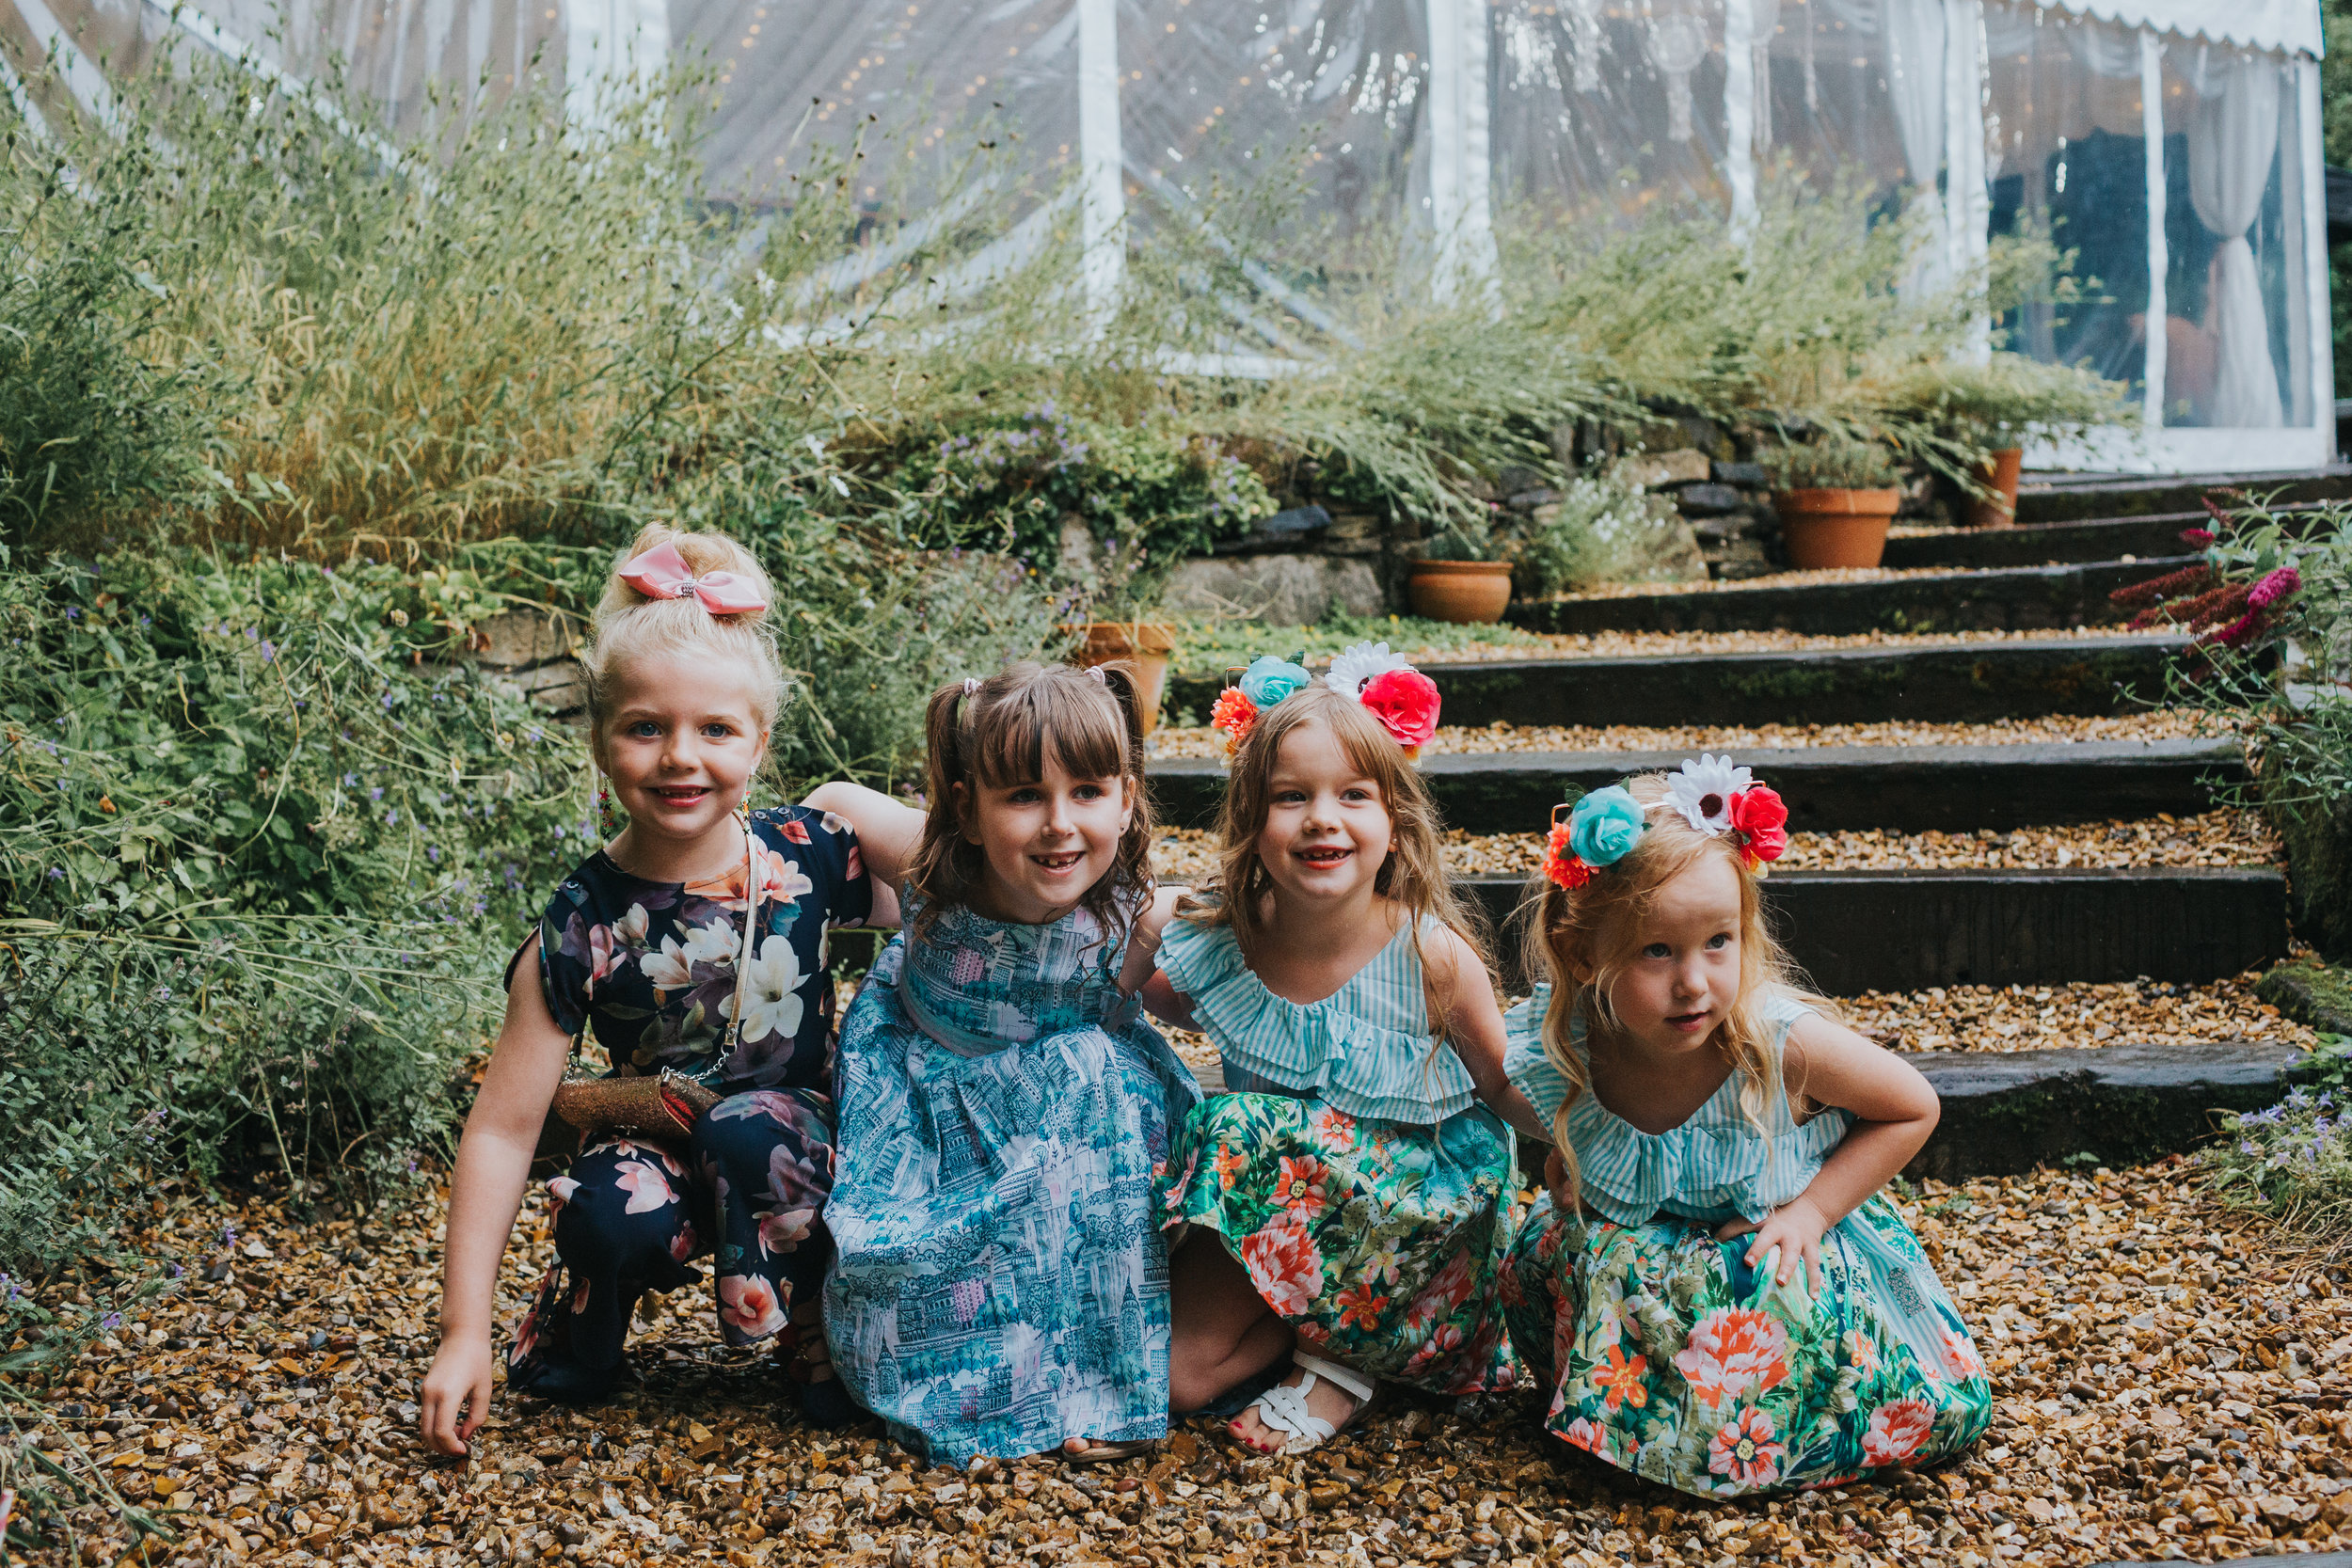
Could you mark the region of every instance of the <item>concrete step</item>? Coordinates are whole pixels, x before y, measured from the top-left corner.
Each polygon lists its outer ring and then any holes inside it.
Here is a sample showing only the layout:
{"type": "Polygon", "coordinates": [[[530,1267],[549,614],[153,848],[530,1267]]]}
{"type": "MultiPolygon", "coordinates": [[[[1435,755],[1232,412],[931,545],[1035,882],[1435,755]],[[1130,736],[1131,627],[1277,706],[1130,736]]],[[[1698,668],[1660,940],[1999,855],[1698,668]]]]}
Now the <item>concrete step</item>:
{"type": "Polygon", "coordinates": [[[2113,591],[2196,562],[2197,555],[2145,560],[2005,567],[1862,580],[1778,583],[1769,578],[1731,587],[1582,597],[1514,604],[1507,616],[1513,624],[1545,633],[1734,631],[1777,629],[1828,636],[1883,631],[1899,633],[2042,629],[2109,624],[2129,619],[2108,601],[2113,591]]]}
{"type": "MultiPolygon", "coordinates": [[[[2183,816],[2213,808],[2215,783],[2246,778],[2241,748],[2228,738],[1975,746],[1843,747],[1739,750],[1736,756],[1780,793],[1790,809],[1790,828],[1801,831],[1874,828],[1904,831],[2006,829],[2169,814],[2183,816]]],[[[1673,769],[1689,752],[1630,752],[1439,753],[1427,757],[1422,770],[1450,827],[1484,833],[1542,831],[1553,805],[1568,794],[1612,784],[1629,773],[1673,769]]],[[[1212,759],[1172,759],[1152,763],[1149,778],[1162,822],[1180,827],[1211,827],[1228,778],[1224,765],[1212,759]]]]}
{"type": "Polygon", "coordinates": [[[2108,518],[2008,528],[1950,530],[1889,537],[1882,564],[1890,568],[1999,569],[2048,564],[2119,562],[2126,556],[2142,561],[2176,556],[2194,547],[2180,537],[2184,530],[2210,526],[2211,515],[2201,510],[2140,517],[2108,518]]]}
{"type": "MultiPolygon", "coordinates": [[[[1925,722],[1975,722],[2058,714],[2105,715],[2162,698],[2165,668],[2188,639],[2094,637],[1969,643],[1909,644],[1792,651],[1468,662],[1426,666],[1443,697],[1443,722],[1474,727],[1500,721],[1527,725],[1719,724],[1867,722],[1899,718],[1925,722]]],[[[1206,715],[1222,687],[1222,674],[1186,673],[1170,678],[1168,705],[1206,715]]]]}
{"type": "MultiPolygon", "coordinates": [[[[1916,990],[1957,984],[2026,985],[2147,979],[2201,984],[2275,961],[2287,954],[2285,882],[2274,867],[2077,869],[2030,871],[1788,871],[1763,883],[1767,905],[1794,959],[1826,995],[1916,990]]],[[[1522,878],[1469,878],[1456,886],[1478,898],[1501,929],[1518,908],[1528,886],[1522,878]]],[[[1500,944],[1507,962],[1515,960],[1516,927],[1500,944]]]]}
{"type": "Polygon", "coordinates": [[[2304,503],[2352,498],[2352,466],[2335,465],[2306,471],[2122,478],[2097,476],[2077,480],[2051,477],[2030,479],[2020,486],[2016,521],[2023,525],[2137,516],[2201,509],[2205,496],[2234,489],[2268,498],[2272,504],[2304,503]]]}
{"type": "Polygon", "coordinates": [[[2295,1047],[2262,1040],[2202,1044],[2135,1044],[2016,1053],[1940,1052],[1906,1054],[1935,1087],[1943,1107],[1939,1126],[1903,1174],[1949,1181],[1974,1177],[2018,1174],[2074,1157],[2120,1168],[2193,1148],[2215,1134],[2221,1112],[2257,1110],[2278,1101],[2309,1059],[2295,1047]]]}

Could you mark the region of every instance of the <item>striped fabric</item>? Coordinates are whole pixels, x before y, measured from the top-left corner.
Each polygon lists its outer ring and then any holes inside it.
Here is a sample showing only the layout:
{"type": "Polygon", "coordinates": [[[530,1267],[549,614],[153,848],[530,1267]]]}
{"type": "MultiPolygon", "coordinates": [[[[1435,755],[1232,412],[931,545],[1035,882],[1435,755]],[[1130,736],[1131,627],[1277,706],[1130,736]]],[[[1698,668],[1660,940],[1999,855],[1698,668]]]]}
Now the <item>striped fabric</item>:
{"type": "Polygon", "coordinates": [[[1316,1097],[1350,1116],[1432,1126],[1472,1106],[1475,1084],[1456,1054],[1432,1037],[1421,962],[1404,930],[1332,996],[1306,1006],[1275,995],[1247,968],[1230,927],[1205,927],[1179,918],[1166,927],[1158,963],[1175,989],[1189,999],[1195,1017],[1219,1050],[1229,1087],[1246,1085],[1316,1097]]]}
{"type": "MultiPolygon", "coordinates": [[[[1645,1133],[1610,1111],[1587,1092],[1569,1109],[1567,1132],[1579,1166],[1581,1196],[1592,1210],[1616,1224],[1639,1227],[1662,1212],[1713,1225],[1740,1217],[1757,1222],[1803,1192],[1853,1123],[1850,1113],[1832,1109],[1799,1126],[1782,1092],[1764,1108],[1765,1131],[1759,1132],[1740,1105],[1741,1077],[1736,1073],[1685,1123],[1662,1134],[1645,1133]]],[[[1548,1123],[1555,1117],[1569,1083],[1545,1054],[1541,1031],[1551,990],[1544,984],[1506,1014],[1505,1072],[1548,1123]]],[[[1763,1001],[1776,1072],[1790,1026],[1812,1009],[1776,991],[1763,1001]]],[[[1584,1053],[1581,1012],[1572,1020],[1571,1047],[1584,1053]]]]}

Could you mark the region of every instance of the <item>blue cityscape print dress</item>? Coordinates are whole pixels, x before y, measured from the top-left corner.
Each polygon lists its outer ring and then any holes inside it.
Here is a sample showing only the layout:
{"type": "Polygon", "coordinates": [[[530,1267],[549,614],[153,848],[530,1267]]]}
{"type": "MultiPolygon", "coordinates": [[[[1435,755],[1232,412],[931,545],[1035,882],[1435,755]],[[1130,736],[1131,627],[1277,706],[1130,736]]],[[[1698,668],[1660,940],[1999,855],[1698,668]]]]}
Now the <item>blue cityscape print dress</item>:
{"type": "MultiPolygon", "coordinates": [[[[1024,927],[951,908],[916,942],[904,933],[886,947],[844,1019],[840,1040],[841,1159],[826,1218],[838,1247],[824,1300],[833,1360],[853,1396],[936,1465],[1050,1451],[1073,1437],[1112,1442],[1162,1437],[1168,1425],[1169,1330],[1167,1254],[1155,1221],[1152,1179],[1168,1148],[1168,1129],[1200,1097],[1193,1076],[1117,986],[1126,949],[1081,908],[1051,925],[1024,927]]],[[[906,921],[912,932],[919,908],[910,895],[906,921]]]]}
{"type": "MultiPolygon", "coordinates": [[[[1705,1106],[1670,1132],[1645,1134],[1584,1092],[1568,1111],[1585,1216],[1561,1214],[1548,1194],[1538,1198],[1515,1244],[1505,1300],[1512,1337],[1530,1375],[1551,1392],[1545,1423],[1555,1435],[1621,1468],[1703,1497],[1846,1484],[1872,1469],[1933,1464],[1974,1443],[1990,1421],[1989,1380],[1959,1312],[1888,1197],[1875,1194],[1821,1238],[1823,1291],[1812,1299],[1802,1272],[1784,1286],[1743,1261],[1752,1238],[1716,1242],[1713,1227],[1740,1218],[1759,1221],[1804,1192],[1852,1123],[1848,1113],[1831,1109],[1799,1124],[1783,1091],[1772,1095],[1756,1128],[1740,1105],[1741,1076],[1735,1073],[1705,1106]]],[[[1540,1033],[1550,988],[1542,986],[1507,1016],[1506,1072],[1548,1121],[1559,1111],[1569,1083],[1545,1054],[1540,1033]]],[[[1775,1078],[1789,1029],[1808,1009],[1776,994],[1766,999],[1775,1078]]],[[[1580,1015],[1570,1041],[1583,1051],[1580,1015]]]]}
{"type": "Polygon", "coordinates": [[[564,1399],[600,1394],[621,1368],[630,1312],[644,1291],[672,1291],[699,1279],[691,1260],[712,1255],[719,1323],[727,1343],[751,1344],[784,1330],[792,1304],[820,1288],[827,1253],[821,1213],[833,1177],[833,985],[825,966],[828,931],[867,922],[872,895],[853,831],[843,817],[787,805],[750,814],[757,854],[711,882],[684,884],[639,879],[599,849],[564,879],[541,918],[538,958],[543,995],[559,1028],[594,1037],[616,1077],[676,1069],[725,1095],[678,1144],[616,1137],[591,1147],[550,1182],[557,1258],[516,1333],[509,1358],[509,1386],[564,1399]],[[744,952],[747,872],[758,876],[757,927],[744,952]]]}
{"type": "Polygon", "coordinates": [[[1159,965],[1219,1051],[1227,1092],[1210,1097],[1181,1126],[1165,1180],[1166,1223],[1206,1227],[1246,1269],[1267,1307],[1292,1326],[1302,1348],[1366,1373],[1449,1395],[1511,1387],[1516,1372],[1499,1304],[1516,1170],[1512,1130],[1475,1100],[1475,1085],[1458,1056],[1431,1035],[1421,958],[1405,930],[1332,996],[1306,1006],[1277,996],[1247,967],[1231,927],[1170,921],[1159,965]]]}

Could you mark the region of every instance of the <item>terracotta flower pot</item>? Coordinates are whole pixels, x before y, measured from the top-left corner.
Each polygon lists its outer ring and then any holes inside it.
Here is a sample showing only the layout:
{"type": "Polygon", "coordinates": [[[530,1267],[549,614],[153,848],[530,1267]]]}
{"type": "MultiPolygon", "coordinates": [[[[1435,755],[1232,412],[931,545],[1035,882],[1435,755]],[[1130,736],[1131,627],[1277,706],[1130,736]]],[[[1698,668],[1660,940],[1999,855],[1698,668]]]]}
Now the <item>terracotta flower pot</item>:
{"type": "Polygon", "coordinates": [[[2022,465],[2022,448],[2010,448],[1992,451],[1979,467],[1978,481],[1996,493],[1994,497],[1977,500],[1972,505],[1968,525],[1975,528],[2006,527],[2014,525],[2022,465]]]}
{"type": "Polygon", "coordinates": [[[1800,489],[1777,494],[1773,499],[1790,561],[1799,569],[1877,566],[1882,560],[1888,526],[1900,502],[1901,491],[1894,488],[1879,489],[1800,489]]]}
{"type": "Polygon", "coordinates": [[[1409,606],[1417,616],[1454,624],[1492,624],[1500,621],[1511,599],[1511,569],[1509,562],[1422,560],[1412,562],[1406,585],[1409,606]]]}
{"type": "Polygon", "coordinates": [[[1121,660],[1133,666],[1140,729],[1147,737],[1155,729],[1164,694],[1168,663],[1175,647],[1174,627],[1157,623],[1100,622],[1068,629],[1082,640],[1077,661],[1083,668],[1121,660]]]}

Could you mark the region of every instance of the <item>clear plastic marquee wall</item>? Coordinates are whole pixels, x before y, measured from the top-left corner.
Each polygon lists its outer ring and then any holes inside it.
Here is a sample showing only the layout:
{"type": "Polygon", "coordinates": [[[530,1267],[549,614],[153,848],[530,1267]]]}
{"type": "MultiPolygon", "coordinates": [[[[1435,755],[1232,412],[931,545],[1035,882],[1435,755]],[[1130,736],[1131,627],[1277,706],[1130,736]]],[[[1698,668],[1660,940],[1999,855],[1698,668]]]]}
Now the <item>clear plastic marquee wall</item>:
{"type": "Polygon", "coordinates": [[[395,125],[416,121],[429,81],[507,83],[534,57],[586,103],[596,83],[691,56],[719,73],[723,102],[707,157],[717,189],[748,193],[767,185],[799,137],[844,137],[870,113],[895,133],[907,159],[945,159],[979,118],[1019,128],[1019,150],[1083,208],[1088,289],[1116,291],[1129,232],[1184,208],[1207,177],[1273,147],[1300,158],[1323,219],[1388,223],[1422,235],[1440,293],[1491,263],[1493,214],[1531,207],[1613,219],[1694,197],[1735,226],[1755,209],[1759,171],[1788,162],[1826,180],[1857,170],[1891,201],[1915,205],[1932,237],[1930,265],[1963,270],[1998,232],[2042,232],[2079,251],[2076,276],[2098,279],[2095,304],[2029,307],[2006,325],[2010,347],[2046,358],[2089,361],[2141,396],[2149,433],[2135,450],[2037,457],[2202,472],[2328,462],[2333,441],[2314,0],[2071,0],[2063,6],[1944,0],[199,0],[175,13],[151,0],[0,0],[0,71],[24,102],[24,68],[48,54],[85,107],[103,97],[106,69],[133,68],[179,30],[200,47],[261,51],[290,74],[315,73],[338,54],[395,125]]]}

